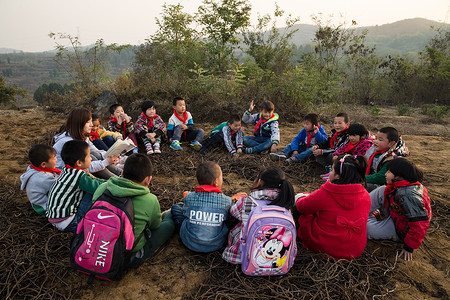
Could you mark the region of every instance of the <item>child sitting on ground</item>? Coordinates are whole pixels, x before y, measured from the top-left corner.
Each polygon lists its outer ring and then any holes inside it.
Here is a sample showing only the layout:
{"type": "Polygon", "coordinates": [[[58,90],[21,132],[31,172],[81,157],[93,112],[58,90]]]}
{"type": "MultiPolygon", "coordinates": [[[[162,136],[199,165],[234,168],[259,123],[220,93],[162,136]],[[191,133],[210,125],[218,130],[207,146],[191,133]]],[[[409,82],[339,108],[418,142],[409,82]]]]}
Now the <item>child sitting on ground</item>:
{"type": "Polygon", "coordinates": [[[365,156],[368,160],[368,164],[366,174],[367,189],[369,192],[381,185],[386,185],[386,179],[385,174],[387,170],[387,163],[398,156],[406,156],[409,154],[408,150],[399,136],[398,131],[392,127],[384,127],[379,130],[371,148],[367,152],[365,156]]]}
{"type": "Polygon", "coordinates": [[[315,157],[317,162],[326,168],[327,173],[331,170],[331,165],[333,161],[333,153],[343,145],[348,142],[348,137],[347,130],[349,126],[349,119],[347,113],[341,112],[336,115],[334,119],[333,125],[334,129],[331,130],[331,136],[327,140],[317,144],[312,147],[312,152],[315,157]]]}
{"type": "Polygon", "coordinates": [[[278,114],[274,113],[274,104],[270,101],[263,102],[260,113],[252,114],[251,113],[255,106],[253,101],[252,101],[248,110],[243,114],[242,121],[248,124],[255,124],[254,136],[244,136],[244,146],[247,147],[246,153],[251,154],[263,154],[266,150],[270,149],[270,152],[276,152],[280,139],[280,134],[278,126],[278,121],[279,117],[278,114]]]}
{"type": "Polygon", "coordinates": [[[387,171],[385,174],[387,186],[381,186],[371,192],[370,195],[372,204],[367,225],[367,235],[369,239],[389,239],[403,242],[403,248],[399,255],[408,261],[412,260],[413,255],[413,250],[419,248],[427,231],[432,215],[430,200],[427,189],[421,183],[423,176],[422,171],[416,168],[414,164],[403,158],[397,158],[387,163],[387,171]],[[382,221],[377,221],[375,212],[382,212],[387,218],[382,221]]]}
{"type": "Polygon", "coordinates": [[[21,190],[26,190],[27,196],[34,210],[40,215],[45,216],[47,207],[48,193],[51,187],[60,173],[62,172],[55,168],[56,164],[56,151],[52,146],[41,144],[34,145],[29,151],[28,156],[31,163],[27,168],[26,172],[20,176],[21,184],[21,190]]]}
{"type": "Polygon", "coordinates": [[[88,169],[91,163],[90,149],[88,144],[84,141],[78,140],[70,140],[65,143],[60,154],[65,165],[61,173],[52,186],[49,193],[46,215],[48,219],[58,230],[66,232],[75,232],[78,224],[86,213],[92,203],[92,196],[99,185],[105,182],[105,180],[96,178],[84,170],[88,169]]]}
{"type": "Polygon", "coordinates": [[[192,141],[190,145],[194,150],[199,151],[202,146],[200,142],[202,141],[205,132],[201,129],[195,129],[194,124],[191,113],[186,111],[186,104],[184,99],[180,97],[175,97],[173,100],[173,107],[174,111],[168,122],[167,133],[168,137],[171,141],[170,148],[174,150],[182,150],[180,141],[192,141]]]}
{"type": "Polygon", "coordinates": [[[235,264],[241,264],[241,255],[240,250],[242,239],[243,231],[253,208],[262,203],[266,205],[274,205],[290,209],[294,206],[294,191],[290,182],[286,180],[284,172],[279,167],[269,167],[259,173],[258,177],[254,180],[253,188],[249,196],[244,195],[237,200],[230,209],[230,216],[236,218],[239,222],[230,232],[228,238],[228,243],[221,257],[228,262],[235,264]]]}
{"type": "Polygon", "coordinates": [[[92,124],[93,124],[89,139],[94,145],[97,149],[106,151],[114,144],[117,139],[122,139],[122,135],[119,133],[105,130],[100,123],[100,119],[98,115],[92,113],[92,124]]]}
{"type": "Polygon", "coordinates": [[[243,133],[241,127],[241,118],[237,115],[232,115],[229,120],[222,123],[213,129],[209,135],[209,138],[203,142],[201,150],[198,152],[203,155],[207,150],[216,145],[224,142],[227,148],[231,155],[236,157],[242,153],[243,143],[243,133]],[[234,136],[236,143],[236,147],[234,146],[232,140],[234,136]]]}
{"type": "Polygon", "coordinates": [[[143,141],[146,148],[146,154],[161,153],[160,146],[161,140],[164,136],[166,131],[166,126],[164,122],[159,115],[156,114],[156,107],[153,101],[144,101],[141,105],[142,112],[135,123],[136,133],[143,141]]]}
{"type": "Polygon", "coordinates": [[[296,208],[302,214],[299,218],[298,236],[302,241],[304,248],[316,252],[329,254],[336,259],[350,259],[359,257],[364,250],[367,242],[366,224],[370,207],[370,197],[365,188],[365,176],[366,162],[363,156],[353,156],[348,154],[335,160],[327,182],[314,192],[304,198],[304,194],[297,195],[296,208]]]}
{"type": "Polygon", "coordinates": [[[110,115],[110,119],[107,124],[107,129],[110,131],[117,132],[122,134],[123,139],[127,138],[131,139],[136,146],[138,145],[136,136],[134,133],[134,126],[132,122],[130,117],[125,113],[123,107],[119,104],[112,104],[109,109],[110,115]]]}
{"type": "Polygon", "coordinates": [[[349,137],[349,141],[333,153],[333,157],[334,159],[341,155],[348,154],[362,156],[364,156],[369,149],[372,145],[373,141],[370,137],[368,132],[364,125],[356,123],[349,125],[347,132],[349,137]]]}
{"type": "Polygon", "coordinates": [[[325,141],[327,139],[327,135],[323,127],[319,125],[318,120],[318,116],[315,114],[307,114],[303,119],[303,128],[297,136],[293,139],[291,143],[286,146],[281,152],[269,154],[272,160],[278,160],[283,159],[288,164],[296,163],[300,163],[304,161],[309,158],[312,154],[312,147],[318,143],[325,141]]]}
{"type": "Polygon", "coordinates": [[[125,162],[122,177],[114,177],[98,187],[93,196],[94,201],[100,197],[107,189],[113,196],[120,197],[131,197],[134,208],[134,223],[133,232],[136,240],[144,230],[149,231],[144,234],[150,238],[142,238],[134,246],[132,252],[134,255],[130,267],[135,268],[139,266],[170,238],[173,234],[175,227],[170,212],[166,213],[161,222],[161,214],[159,201],[155,195],[150,192],[148,187],[152,177],[152,165],[150,160],[146,155],[137,153],[129,156],[125,162]]]}
{"type": "Polygon", "coordinates": [[[217,163],[211,161],[207,161],[200,164],[197,168],[196,175],[199,186],[196,187],[194,192],[187,194],[184,199],[184,203],[174,204],[171,209],[172,217],[179,232],[182,243],[188,248],[193,251],[200,252],[211,252],[220,249],[224,245],[228,231],[225,221],[228,219],[228,212],[231,206],[232,202],[231,198],[223,194],[220,190],[222,186],[223,180],[221,168],[217,163]]]}

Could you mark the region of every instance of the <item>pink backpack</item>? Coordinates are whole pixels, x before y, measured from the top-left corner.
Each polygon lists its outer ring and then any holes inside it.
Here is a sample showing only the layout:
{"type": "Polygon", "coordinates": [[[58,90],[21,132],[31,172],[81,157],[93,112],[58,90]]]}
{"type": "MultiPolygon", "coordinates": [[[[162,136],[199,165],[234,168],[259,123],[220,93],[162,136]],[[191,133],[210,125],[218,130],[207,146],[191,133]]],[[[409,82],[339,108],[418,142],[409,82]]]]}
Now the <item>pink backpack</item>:
{"type": "MultiPolygon", "coordinates": [[[[94,277],[109,280],[117,280],[121,278],[126,274],[127,268],[131,258],[131,252],[135,244],[134,242],[135,238],[133,231],[134,223],[134,208],[131,198],[121,198],[113,196],[108,189],[96,200],[78,225],[76,233],[72,241],[70,253],[71,266],[75,269],[89,275],[88,283],[92,283],[94,277]]],[[[142,234],[137,241],[141,238],[142,234]]]]}
{"type": "Polygon", "coordinates": [[[264,205],[264,202],[253,199],[252,200],[259,205],[252,209],[243,232],[241,247],[241,254],[242,270],[245,274],[253,276],[282,275],[287,273],[293,265],[297,251],[296,238],[296,230],[294,221],[290,212],[285,208],[273,205],[264,205]]]}

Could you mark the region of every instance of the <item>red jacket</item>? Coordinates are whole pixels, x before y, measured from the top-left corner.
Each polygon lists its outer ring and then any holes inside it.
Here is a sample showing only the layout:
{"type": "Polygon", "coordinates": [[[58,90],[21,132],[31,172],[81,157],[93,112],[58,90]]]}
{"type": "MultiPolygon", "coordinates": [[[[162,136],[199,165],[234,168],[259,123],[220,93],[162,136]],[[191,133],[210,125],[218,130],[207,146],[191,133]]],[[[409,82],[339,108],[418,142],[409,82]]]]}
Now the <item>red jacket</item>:
{"type": "Polygon", "coordinates": [[[365,248],[367,241],[367,222],[371,204],[371,199],[369,194],[366,190],[363,185],[359,184],[340,185],[327,182],[321,186],[322,187],[304,198],[299,198],[296,203],[297,210],[302,214],[299,219],[298,237],[302,239],[304,247],[315,252],[326,253],[337,259],[348,259],[355,258],[361,255],[365,248]]]}
{"type": "Polygon", "coordinates": [[[432,215],[430,200],[427,189],[423,185],[418,182],[414,183],[409,183],[405,179],[386,186],[385,193],[385,205],[396,227],[397,234],[404,242],[404,249],[410,252],[418,248],[421,244],[427,231],[432,215]]]}

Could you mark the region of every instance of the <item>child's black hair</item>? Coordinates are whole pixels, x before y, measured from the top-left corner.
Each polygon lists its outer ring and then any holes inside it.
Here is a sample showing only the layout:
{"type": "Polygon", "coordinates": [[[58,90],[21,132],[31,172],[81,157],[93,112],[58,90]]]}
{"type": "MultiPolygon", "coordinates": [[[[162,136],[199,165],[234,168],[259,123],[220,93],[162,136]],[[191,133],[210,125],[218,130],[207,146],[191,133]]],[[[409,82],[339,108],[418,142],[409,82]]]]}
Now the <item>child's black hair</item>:
{"type": "Polygon", "coordinates": [[[400,177],[411,183],[420,182],[423,180],[423,172],[413,163],[404,158],[396,158],[389,162],[386,169],[395,175],[400,177]]]}
{"type": "Polygon", "coordinates": [[[361,137],[362,138],[366,137],[368,133],[368,132],[365,126],[361,124],[357,123],[354,123],[348,126],[347,133],[349,135],[356,135],[361,137]]]}
{"type": "Polygon", "coordinates": [[[338,113],[335,117],[343,117],[346,124],[347,123],[349,122],[349,118],[347,113],[343,112],[338,113]]]}
{"type": "Polygon", "coordinates": [[[56,154],[56,150],[52,147],[48,145],[42,144],[38,144],[31,147],[28,153],[28,157],[30,161],[33,166],[38,167],[44,162],[48,162],[51,157],[56,154]]]}
{"type": "Polygon", "coordinates": [[[233,124],[235,122],[241,122],[241,117],[239,115],[233,114],[235,115],[231,115],[227,122],[229,124],[233,124]]]}
{"type": "Polygon", "coordinates": [[[196,175],[197,180],[200,185],[212,185],[215,179],[219,178],[221,169],[219,165],[215,162],[211,161],[206,161],[197,166],[196,175]]]}
{"type": "Polygon", "coordinates": [[[270,101],[264,101],[261,106],[261,109],[266,111],[269,112],[274,111],[274,104],[270,101]]]}
{"type": "Polygon", "coordinates": [[[304,121],[308,121],[312,123],[312,124],[317,126],[318,124],[318,119],[319,119],[317,114],[312,113],[310,114],[305,115],[303,119],[304,121]]]}
{"type": "Polygon", "coordinates": [[[146,113],[147,109],[154,107],[156,109],[155,103],[153,101],[147,100],[149,101],[144,101],[141,105],[141,109],[144,114],[146,113]]]}
{"type": "Polygon", "coordinates": [[[74,167],[77,161],[79,161],[84,162],[87,154],[87,150],[89,149],[89,146],[85,141],[81,140],[70,140],[65,143],[61,151],[61,156],[64,163],[72,167],[74,167]]]}
{"type": "Polygon", "coordinates": [[[92,114],[92,121],[99,120],[100,120],[99,115],[95,114],[92,114]]]}
{"type": "Polygon", "coordinates": [[[258,176],[256,180],[260,180],[264,183],[261,189],[268,188],[276,188],[281,190],[277,198],[269,203],[271,205],[275,205],[289,209],[293,208],[295,199],[294,190],[291,183],[287,180],[285,180],[285,174],[280,168],[275,166],[271,166],[261,171],[258,176]]]}
{"type": "Polygon", "coordinates": [[[116,104],[111,105],[109,109],[109,111],[111,115],[114,114],[115,110],[119,107],[123,106],[121,105],[116,103],[116,104]]]}
{"type": "Polygon", "coordinates": [[[124,165],[122,177],[137,183],[142,182],[146,177],[151,176],[153,171],[152,164],[150,160],[147,155],[140,153],[135,153],[127,157],[124,165]]]}
{"type": "Polygon", "coordinates": [[[348,154],[341,156],[333,162],[333,168],[336,175],[339,175],[340,178],[332,181],[332,183],[337,184],[363,184],[365,187],[366,185],[365,173],[367,168],[367,163],[366,159],[362,156],[355,156],[348,154]]]}
{"type": "Polygon", "coordinates": [[[399,136],[398,132],[395,128],[391,127],[384,127],[380,129],[379,132],[384,133],[387,135],[387,138],[389,142],[393,142],[391,141],[398,142],[399,140],[399,136]]]}
{"type": "Polygon", "coordinates": [[[173,106],[176,106],[178,101],[183,100],[184,101],[186,100],[182,97],[175,97],[173,100],[173,106]]]}

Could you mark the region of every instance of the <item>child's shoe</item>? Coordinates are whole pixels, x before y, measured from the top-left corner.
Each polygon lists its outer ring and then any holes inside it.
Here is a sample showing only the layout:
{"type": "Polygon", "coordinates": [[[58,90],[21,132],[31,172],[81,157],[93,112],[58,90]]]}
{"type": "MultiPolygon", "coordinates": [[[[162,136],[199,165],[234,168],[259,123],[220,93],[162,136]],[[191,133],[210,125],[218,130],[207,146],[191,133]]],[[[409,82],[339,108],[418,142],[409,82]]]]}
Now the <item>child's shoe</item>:
{"type": "Polygon", "coordinates": [[[290,165],[297,162],[295,158],[293,157],[291,157],[285,160],[286,165],[287,164],[290,165]]]}
{"type": "Polygon", "coordinates": [[[180,146],[181,144],[179,141],[175,140],[171,143],[170,147],[171,149],[176,150],[182,150],[182,147],[180,146]]]}
{"type": "Polygon", "coordinates": [[[202,145],[197,141],[195,141],[190,144],[190,145],[195,151],[199,151],[202,147],[202,145]]]}
{"type": "Polygon", "coordinates": [[[332,167],[333,166],[329,165],[325,167],[326,173],[330,173],[332,168],[332,167]]]}
{"type": "Polygon", "coordinates": [[[281,152],[277,152],[279,153],[270,153],[269,156],[272,161],[286,160],[285,159],[287,158],[285,154],[281,152]]]}
{"type": "Polygon", "coordinates": [[[161,152],[159,143],[155,143],[153,146],[153,150],[155,154],[160,154],[161,152]]]}
{"type": "Polygon", "coordinates": [[[133,153],[138,153],[138,148],[133,148],[132,153],[135,154],[133,153]]]}
{"type": "Polygon", "coordinates": [[[246,148],[245,152],[248,154],[253,154],[254,153],[253,148],[246,148]]]}
{"type": "Polygon", "coordinates": [[[153,149],[151,144],[146,144],[146,151],[148,155],[150,155],[154,153],[153,149]]]}

